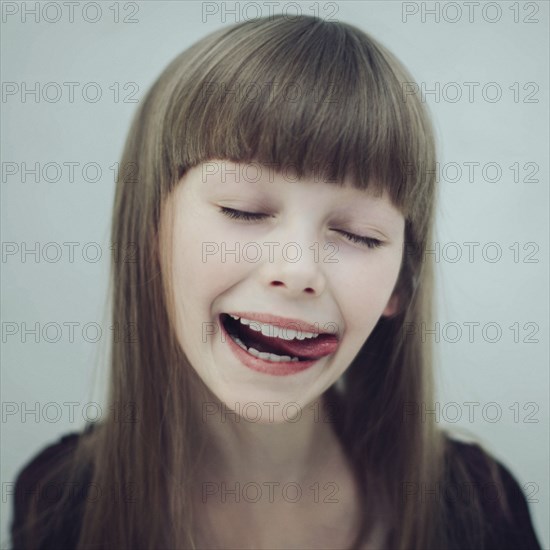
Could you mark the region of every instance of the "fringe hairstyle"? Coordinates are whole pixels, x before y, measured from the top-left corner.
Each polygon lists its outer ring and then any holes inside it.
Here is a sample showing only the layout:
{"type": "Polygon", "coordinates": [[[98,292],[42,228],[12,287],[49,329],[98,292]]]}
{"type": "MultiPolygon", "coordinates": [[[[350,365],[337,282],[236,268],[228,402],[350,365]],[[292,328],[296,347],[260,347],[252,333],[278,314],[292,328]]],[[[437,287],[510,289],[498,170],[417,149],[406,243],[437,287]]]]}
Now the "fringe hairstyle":
{"type": "MultiPolygon", "coordinates": [[[[403,85],[414,81],[398,60],[372,37],[350,24],[324,21],[313,16],[270,16],[222,28],[194,44],[170,63],[142,100],[131,126],[121,160],[121,174],[116,188],[111,241],[132,244],[138,252],[137,262],[112,262],[112,323],[136,327],[136,339],[112,344],[109,404],[135,405],[136,422],[122,422],[113,412],[82,439],[72,462],[92,467],[92,482],[101,489],[101,498],[86,501],[77,549],[198,549],[190,491],[204,444],[199,418],[193,413],[197,400],[211,398],[179,347],[172,323],[173,315],[169,277],[161,269],[158,233],[162,206],[187,169],[213,158],[278,166],[278,170],[293,168],[299,177],[316,177],[340,186],[347,177],[357,189],[386,192],[405,217],[405,246],[395,292],[399,295],[400,311],[390,318],[382,317],[343,377],[343,394],[333,386],[327,390],[329,401],[339,403],[336,429],[352,464],[361,491],[363,525],[351,548],[360,548],[368,536],[373,509],[384,506],[389,536],[385,547],[402,550],[453,548],[453,533],[448,532],[448,510],[436,501],[404,498],[403,487],[444,483],[453,457],[447,453],[444,433],[418,414],[403,414],[433,400],[431,345],[407,334],[406,327],[432,324],[433,264],[424,261],[422,252],[432,240],[436,200],[434,135],[428,114],[417,96],[403,96],[403,85]],[[132,501],[114,500],[107,488],[132,488],[132,501]],[[374,486],[385,502],[368,499],[374,486]]],[[[471,546],[482,548],[482,524],[480,502],[474,499],[463,513],[471,546]]],[[[458,463],[451,468],[459,481],[468,482],[467,470],[458,463]]]]}

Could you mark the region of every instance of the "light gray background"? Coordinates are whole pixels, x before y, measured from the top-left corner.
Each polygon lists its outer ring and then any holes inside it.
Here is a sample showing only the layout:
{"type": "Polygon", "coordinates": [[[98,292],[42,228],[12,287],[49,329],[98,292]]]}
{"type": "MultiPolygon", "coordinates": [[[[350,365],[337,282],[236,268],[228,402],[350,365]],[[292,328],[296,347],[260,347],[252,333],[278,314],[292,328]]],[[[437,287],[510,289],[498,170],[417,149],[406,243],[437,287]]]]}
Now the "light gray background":
{"type": "MultiPolygon", "coordinates": [[[[427,88],[459,82],[464,98],[453,103],[456,86],[448,85],[439,99],[426,96],[438,133],[441,163],[458,163],[464,172],[457,182],[451,164],[442,180],[437,239],[445,253],[438,264],[438,320],[443,331],[436,347],[441,423],[459,428],[480,439],[510,469],[536,502],[529,504],[542,545],[548,549],[549,486],[548,259],[548,2],[520,2],[515,13],[513,2],[498,2],[484,13],[478,5],[470,22],[467,6],[458,2],[462,17],[446,2],[439,3],[439,22],[421,10],[436,8],[435,2],[357,2],[319,3],[320,16],[337,19],[355,24],[386,44],[427,88]],[[495,81],[502,89],[501,101],[488,102],[482,94],[484,84],[495,81]],[[492,263],[482,256],[482,247],[492,241],[502,248],[502,259],[492,263]],[[480,329],[489,322],[502,327],[501,340],[491,343],[492,329],[483,337],[480,329]],[[491,182],[494,172],[482,173],[480,167],[492,162],[502,168],[501,180],[491,182]],[[522,89],[527,82],[536,82],[538,103],[523,103],[533,88],[522,89]],[[528,182],[524,163],[538,164],[537,182],[528,182]],[[523,262],[534,248],[523,249],[524,243],[537,243],[536,263],[523,262]],[[480,242],[470,263],[465,242],[480,242]],[[466,162],[480,162],[470,182],[466,162]],[[479,83],[470,102],[465,82],[479,83]],[[512,243],[519,243],[520,261],[514,262],[512,243]],[[469,342],[468,322],[480,323],[469,342]],[[518,103],[509,87],[518,82],[520,95],[518,103]],[[455,262],[456,247],[447,243],[459,243],[463,258],[455,262]],[[512,164],[519,163],[519,182],[514,182],[512,164]],[[492,423],[496,409],[492,402],[502,409],[502,418],[492,423]],[[514,342],[513,323],[519,323],[519,342],[514,342]],[[532,327],[538,328],[534,342],[526,342],[532,327]],[[466,402],[479,402],[470,418],[466,402]],[[455,340],[457,323],[463,334],[455,340]]],[[[22,262],[20,253],[2,260],[2,506],[2,542],[6,548],[11,512],[10,487],[20,467],[44,446],[84,426],[84,417],[95,418],[98,409],[89,403],[104,404],[103,381],[105,351],[111,331],[105,304],[109,261],[108,235],[114,189],[112,165],[118,160],[136,104],[122,101],[132,90],[123,86],[132,81],[139,87],[138,100],[172,58],[205,34],[223,25],[221,9],[204,21],[203,10],[214,3],[170,2],[119,3],[120,23],[114,23],[113,2],[101,2],[102,15],[95,24],[84,20],[96,17],[95,9],[75,8],[74,23],[60,1],[61,21],[53,23],[57,7],[50,7],[37,24],[31,13],[21,22],[22,3],[15,3],[20,12],[2,21],[2,81],[18,84],[78,82],[72,104],[65,86],[59,102],[14,94],[2,99],[2,166],[5,171],[14,165],[78,162],[73,183],[66,168],[57,182],[2,175],[2,242],[6,244],[60,243],[63,253],[59,261],[34,260],[32,253],[22,262]],[[47,330],[36,344],[34,335],[8,334],[11,322],[47,330]],[[97,82],[104,95],[95,104],[82,99],[84,83],[97,82]],[[103,174],[97,182],[85,181],[80,172],[85,163],[98,163],[103,174]],[[87,342],[81,328],[88,323],[100,324],[103,334],[97,343],[87,342]],[[82,254],[85,243],[101,243],[103,256],[93,263],[94,248],[87,248],[87,262],[82,254]],[[71,263],[66,242],[77,242],[75,259],[71,263]],[[66,322],[78,323],[71,343],[66,322]],[[54,322],[64,329],[60,340],[54,343],[55,327],[54,322]],[[121,95],[117,103],[110,88],[119,83],[121,95]],[[38,416],[27,412],[38,405],[38,416]],[[123,23],[124,16],[138,21],[123,23]]],[[[239,2],[240,15],[225,14],[226,25],[254,14],[253,2],[239,2]]],[[[288,2],[279,2],[275,11],[297,12],[288,2]]],[[[300,2],[302,13],[313,13],[314,2],[300,2]]],[[[89,325],[88,339],[95,338],[94,325],[89,325]]],[[[256,3],[267,16],[268,8],[261,2],[256,3]]],[[[45,178],[55,179],[54,169],[45,178]]],[[[46,250],[55,259],[55,248],[46,250]]]]}

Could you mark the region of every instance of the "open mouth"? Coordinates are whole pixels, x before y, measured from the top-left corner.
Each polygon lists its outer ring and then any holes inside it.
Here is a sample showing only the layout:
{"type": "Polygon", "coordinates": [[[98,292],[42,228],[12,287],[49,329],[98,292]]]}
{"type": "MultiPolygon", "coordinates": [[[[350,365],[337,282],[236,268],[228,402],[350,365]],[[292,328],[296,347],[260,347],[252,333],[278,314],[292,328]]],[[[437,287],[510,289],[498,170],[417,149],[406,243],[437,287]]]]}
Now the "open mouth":
{"type": "Polygon", "coordinates": [[[298,362],[313,361],[334,353],[338,345],[338,338],[330,334],[299,333],[291,329],[282,329],[266,324],[239,318],[223,312],[220,316],[220,321],[228,334],[233,340],[238,345],[252,356],[271,362],[298,362]]]}

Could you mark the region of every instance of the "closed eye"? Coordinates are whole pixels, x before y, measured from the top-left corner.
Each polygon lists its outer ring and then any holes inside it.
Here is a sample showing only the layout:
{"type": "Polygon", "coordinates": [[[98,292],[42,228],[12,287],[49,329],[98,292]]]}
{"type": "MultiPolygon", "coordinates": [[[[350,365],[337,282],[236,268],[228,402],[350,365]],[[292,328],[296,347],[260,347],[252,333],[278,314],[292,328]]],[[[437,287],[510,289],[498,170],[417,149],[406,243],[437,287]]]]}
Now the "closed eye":
{"type": "Polygon", "coordinates": [[[364,237],[340,230],[337,231],[342,234],[351,241],[357,243],[362,244],[370,248],[377,248],[382,247],[384,243],[377,239],[368,237],[364,237]]]}
{"type": "Polygon", "coordinates": [[[224,207],[220,207],[222,213],[230,218],[235,219],[240,219],[248,221],[258,220],[263,219],[269,217],[267,214],[255,213],[246,212],[237,210],[230,208],[224,207]]]}
{"type": "MultiPolygon", "coordinates": [[[[221,213],[232,219],[238,219],[246,221],[256,221],[270,217],[268,214],[247,212],[225,207],[220,207],[221,213]]],[[[383,246],[383,242],[375,238],[359,236],[342,230],[334,230],[346,237],[349,241],[361,244],[370,248],[378,248],[383,246]]]]}

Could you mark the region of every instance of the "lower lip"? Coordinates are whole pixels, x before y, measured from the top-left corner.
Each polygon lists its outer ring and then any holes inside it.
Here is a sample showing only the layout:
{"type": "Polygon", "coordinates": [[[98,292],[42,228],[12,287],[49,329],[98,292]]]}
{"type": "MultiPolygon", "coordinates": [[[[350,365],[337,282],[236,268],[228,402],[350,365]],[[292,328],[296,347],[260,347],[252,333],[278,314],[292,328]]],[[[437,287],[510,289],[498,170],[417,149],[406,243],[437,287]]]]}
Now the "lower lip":
{"type": "Polygon", "coordinates": [[[225,339],[228,343],[230,348],[236,357],[247,367],[255,371],[274,376],[285,376],[299,373],[313,366],[324,358],[306,361],[290,362],[274,362],[266,361],[257,357],[253,356],[239,346],[231,337],[227,332],[220,318],[219,322],[225,339]]]}

